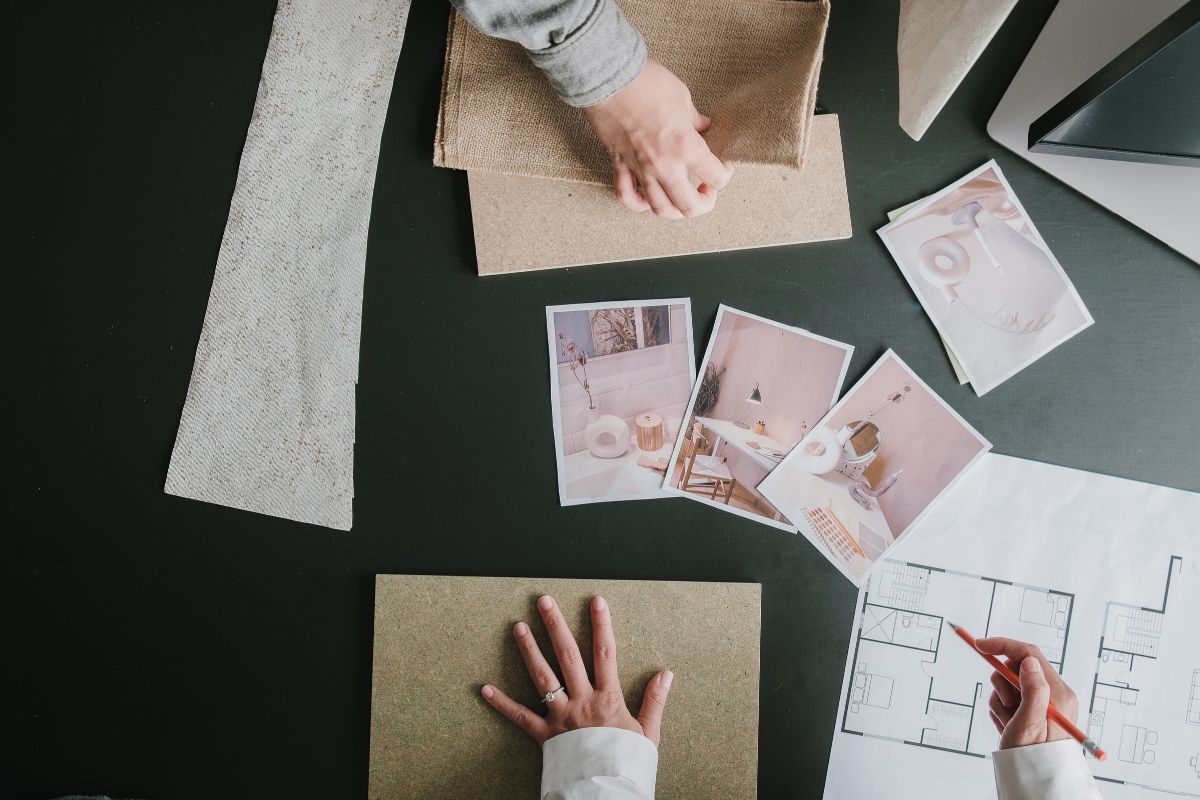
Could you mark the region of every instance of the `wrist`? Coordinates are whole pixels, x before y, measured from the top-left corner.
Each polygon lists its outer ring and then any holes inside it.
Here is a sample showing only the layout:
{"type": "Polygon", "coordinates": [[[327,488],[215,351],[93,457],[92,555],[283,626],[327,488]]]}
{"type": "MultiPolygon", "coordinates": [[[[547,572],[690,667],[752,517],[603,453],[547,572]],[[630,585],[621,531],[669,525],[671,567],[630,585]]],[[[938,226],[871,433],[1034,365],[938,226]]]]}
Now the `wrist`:
{"type": "Polygon", "coordinates": [[[556,94],[569,105],[584,108],[603,102],[632,83],[641,72],[647,57],[646,45],[640,33],[627,20],[614,0],[597,0],[592,12],[582,25],[561,43],[545,49],[527,51],[531,61],[545,73],[556,94]]]}

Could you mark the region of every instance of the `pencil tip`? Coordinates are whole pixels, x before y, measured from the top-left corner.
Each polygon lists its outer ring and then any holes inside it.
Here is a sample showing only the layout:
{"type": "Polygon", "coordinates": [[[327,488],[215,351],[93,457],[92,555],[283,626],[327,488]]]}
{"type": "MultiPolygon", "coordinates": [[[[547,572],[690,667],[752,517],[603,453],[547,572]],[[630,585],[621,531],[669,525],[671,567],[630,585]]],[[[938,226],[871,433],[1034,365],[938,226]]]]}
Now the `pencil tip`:
{"type": "Polygon", "coordinates": [[[945,624],[952,630],[956,630],[957,626],[952,622],[947,619],[944,619],[945,624]]]}

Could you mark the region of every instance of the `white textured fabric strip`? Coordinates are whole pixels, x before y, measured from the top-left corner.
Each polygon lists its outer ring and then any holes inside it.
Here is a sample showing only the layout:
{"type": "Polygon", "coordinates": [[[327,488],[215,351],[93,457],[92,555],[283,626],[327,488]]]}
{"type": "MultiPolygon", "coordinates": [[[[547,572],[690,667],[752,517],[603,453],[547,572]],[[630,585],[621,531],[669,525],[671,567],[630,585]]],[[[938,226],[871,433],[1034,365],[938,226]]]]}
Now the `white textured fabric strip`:
{"type": "Polygon", "coordinates": [[[165,485],[166,493],[348,531],[352,525],[354,416],[367,234],[380,141],[410,0],[279,0],[186,399],[165,485]]]}

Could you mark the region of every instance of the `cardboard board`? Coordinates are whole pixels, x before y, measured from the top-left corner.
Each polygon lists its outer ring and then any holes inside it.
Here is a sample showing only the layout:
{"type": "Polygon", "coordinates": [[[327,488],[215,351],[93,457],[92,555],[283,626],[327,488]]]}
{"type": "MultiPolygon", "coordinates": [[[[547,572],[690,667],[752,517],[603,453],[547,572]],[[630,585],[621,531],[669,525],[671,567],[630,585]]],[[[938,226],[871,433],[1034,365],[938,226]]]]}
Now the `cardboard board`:
{"type": "Polygon", "coordinates": [[[614,199],[611,187],[472,171],[469,178],[478,271],[481,276],[541,269],[850,238],[851,223],[837,115],[814,116],[805,168],[799,174],[783,167],[739,166],[730,184],[721,192],[715,210],[704,216],[686,220],[664,220],[647,213],[632,214],[614,199]]]}
{"type": "Polygon", "coordinates": [[[538,797],[542,754],[535,742],[489,707],[478,694],[483,683],[490,681],[530,708],[542,708],[510,634],[515,621],[528,621],[550,662],[555,663],[535,606],[536,597],[548,593],[556,597],[575,634],[591,673],[589,603],[594,594],[604,595],[612,609],[620,676],[631,711],[636,715],[646,681],[661,668],[676,672],[664,717],[657,790],[659,800],[756,797],[761,586],[756,584],[579,580],[378,575],[376,581],[369,799],[423,798],[429,800],[469,797],[479,800],[538,797]]]}

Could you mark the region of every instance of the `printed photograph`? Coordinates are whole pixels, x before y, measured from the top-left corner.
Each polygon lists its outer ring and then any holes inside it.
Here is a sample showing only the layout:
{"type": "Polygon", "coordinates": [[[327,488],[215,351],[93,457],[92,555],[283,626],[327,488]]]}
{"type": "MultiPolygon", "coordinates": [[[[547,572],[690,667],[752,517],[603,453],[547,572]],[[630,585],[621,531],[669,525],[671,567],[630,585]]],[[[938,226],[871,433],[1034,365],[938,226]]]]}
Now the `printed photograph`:
{"type": "Polygon", "coordinates": [[[553,416],[560,501],[562,505],[665,497],[662,486],[669,455],[687,405],[695,376],[689,299],[548,306],[547,316],[553,416]]]}
{"type": "Polygon", "coordinates": [[[1038,233],[998,166],[990,161],[946,189],[922,201],[878,231],[882,239],[979,396],[984,394],[1094,322],[1065,272],[1038,233]]]}
{"type": "Polygon", "coordinates": [[[929,507],[992,446],[918,378],[896,354],[889,350],[811,431],[759,488],[769,501],[795,521],[798,529],[847,577],[860,587],[883,556],[909,532],[929,507]]]}
{"type": "Polygon", "coordinates": [[[721,305],[684,421],[670,459],[671,472],[663,486],[669,491],[783,530],[795,531],[793,523],[756,488],[828,410],[837,398],[852,354],[852,346],[721,305]]]}

